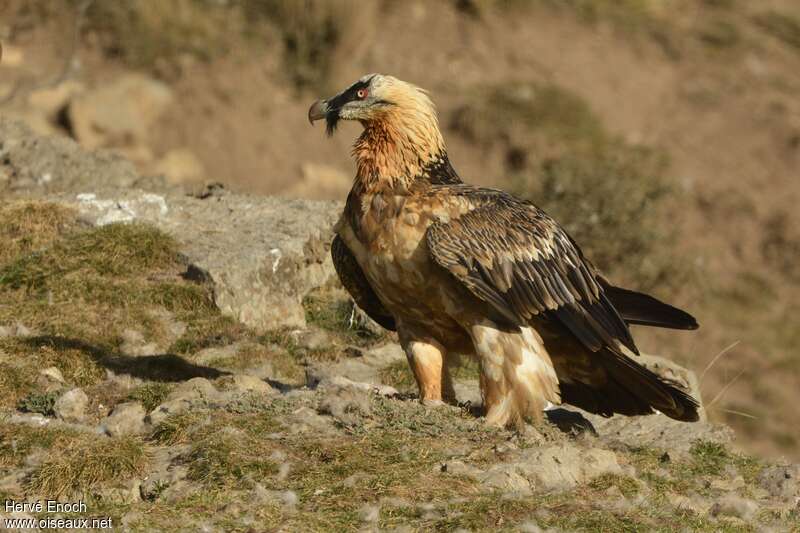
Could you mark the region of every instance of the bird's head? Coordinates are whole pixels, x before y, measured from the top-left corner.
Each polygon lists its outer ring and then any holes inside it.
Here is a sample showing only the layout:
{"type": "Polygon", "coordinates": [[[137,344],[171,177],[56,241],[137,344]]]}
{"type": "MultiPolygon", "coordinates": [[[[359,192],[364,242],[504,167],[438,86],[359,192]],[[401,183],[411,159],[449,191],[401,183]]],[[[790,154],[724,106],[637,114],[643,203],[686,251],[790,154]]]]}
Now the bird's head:
{"type": "MultiPolygon", "coordinates": [[[[364,127],[364,133],[356,140],[353,150],[357,165],[357,179],[388,183],[392,186],[406,187],[417,178],[430,179],[431,168],[447,160],[444,144],[439,128],[435,107],[424,90],[393,77],[379,74],[371,74],[361,78],[342,92],[330,98],[318,100],[309,109],[308,117],[312,125],[315,120],[325,119],[329,136],[333,133],[340,120],[358,120],[364,127]]],[[[451,169],[448,162],[446,168],[451,169]]]]}
{"type": "Polygon", "coordinates": [[[419,121],[432,120],[436,123],[436,113],[433,105],[425,91],[411,84],[390,76],[379,74],[368,74],[358,80],[345,90],[332,97],[318,100],[309,109],[308,117],[310,122],[325,118],[328,135],[332,134],[335,130],[339,120],[359,120],[366,128],[373,124],[403,117],[410,118],[416,117],[419,121]]]}

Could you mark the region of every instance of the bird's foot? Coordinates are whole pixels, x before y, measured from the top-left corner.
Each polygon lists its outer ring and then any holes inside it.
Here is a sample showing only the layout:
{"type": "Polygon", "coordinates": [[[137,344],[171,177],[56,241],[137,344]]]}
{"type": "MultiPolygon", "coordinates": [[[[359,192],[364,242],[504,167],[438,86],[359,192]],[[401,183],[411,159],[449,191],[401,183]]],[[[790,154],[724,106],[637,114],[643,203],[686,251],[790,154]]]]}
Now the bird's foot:
{"type": "Polygon", "coordinates": [[[442,400],[440,399],[424,399],[424,398],[419,401],[425,406],[428,407],[440,407],[448,405],[442,400]]]}

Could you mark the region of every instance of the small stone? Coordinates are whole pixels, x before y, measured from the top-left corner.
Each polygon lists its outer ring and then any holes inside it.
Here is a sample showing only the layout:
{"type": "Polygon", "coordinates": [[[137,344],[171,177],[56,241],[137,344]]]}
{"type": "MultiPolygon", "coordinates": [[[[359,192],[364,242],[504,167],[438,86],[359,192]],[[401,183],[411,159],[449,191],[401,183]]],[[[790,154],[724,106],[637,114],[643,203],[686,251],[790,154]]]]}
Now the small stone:
{"type": "Polygon", "coordinates": [[[101,424],[103,431],[110,436],[115,437],[125,435],[142,434],[145,430],[145,419],[146,413],[144,408],[139,402],[130,402],[117,405],[109,416],[105,418],[101,424]]]}
{"type": "Polygon", "coordinates": [[[333,343],[331,335],[326,331],[319,329],[311,329],[297,333],[296,340],[298,346],[310,350],[320,350],[331,347],[333,343]]]}
{"type": "Polygon", "coordinates": [[[729,516],[743,519],[747,521],[751,520],[755,516],[759,509],[759,505],[754,501],[747,498],[740,497],[732,494],[729,494],[714,503],[709,511],[712,516],[729,516]]]}
{"type": "Polygon", "coordinates": [[[85,413],[89,400],[87,396],[83,390],[79,388],[75,388],[66,392],[60,397],[56,401],[53,408],[55,415],[60,419],[70,422],[79,422],[84,419],[85,413]]]}
{"type": "Polygon", "coordinates": [[[369,479],[369,475],[364,472],[357,472],[352,474],[346,478],[342,481],[343,486],[351,488],[358,486],[362,481],[369,479]]]}
{"type": "Polygon", "coordinates": [[[329,414],[343,424],[351,426],[357,424],[361,418],[367,415],[371,412],[369,397],[367,392],[351,388],[343,388],[328,394],[321,402],[318,411],[322,414],[329,414]]]}
{"type": "Polygon", "coordinates": [[[172,400],[176,399],[197,398],[212,398],[217,395],[217,391],[213,384],[207,378],[197,377],[188,380],[177,386],[170,394],[167,398],[172,400]]]}
{"type": "Polygon", "coordinates": [[[737,490],[745,487],[745,482],[742,476],[737,476],[732,479],[716,479],[711,481],[710,486],[713,489],[724,491],[728,492],[737,490]]]}
{"type": "Polygon", "coordinates": [[[480,483],[484,486],[491,489],[520,494],[527,494],[531,493],[531,485],[529,481],[519,473],[513,465],[496,465],[483,474],[478,476],[480,483]]]}
{"type": "Polygon", "coordinates": [[[123,341],[120,348],[122,354],[132,357],[142,357],[156,355],[161,351],[156,343],[146,341],[142,333],[138,331],[130,329],[125,329],[122,334],[123,341]]]}
{"type": "Polygon", "coordinates": [[[481,470],[474,466],[465,463],[459,460],[454,460],[443,464],[439,467],[441,472],[453,475],[462,476],[477,477],[481,472],[481,470]]]}
{"type": "Polygon", "coordinates": [[[759,473],[758,482],[761,488],[765,490],[773,497],[777,497],[786,500],[797,498],[800,493],[800,465],[779,465],[766,467],[759,473]]]}
{"type": "Polygon", "coordinates": [[[269,384],[255,376],[241,374],[233,375],[233,382],[230,389],[241,392],[251,392],[261,394],[269,394],[275,392],[273,388],[269,384]]]}
{"type": "Polygon", "coordinates": [[[96,489],[93,493],[94,496],[103,501],[121,504],[130,504],[135,503],[141,500],[141,482],[137,479],[134,479],[126,481],[118,482],[110,486],[107,486],[96,489]]]}
{"type": "Polygon", "coordinates": [[[359,515],[360,519],[364,522],[370,523],[374,523],[378,521],[380,516],[380,509],[378,506],[370,504],[366,504],[361,507],[359,511],[359,515]]]}
{"type": "Polygon", "coordinates": [[[679,510],[689,510],[694,512],[699,515],[703,515],[709,512],[711,504],[708,500],[696,494],[692,493],[685,495],[673,493],[667,493],[667,499],[673,507],[679,510]]]}
{"type": "Polygon", "coordinates": [[[168,396],[167,400],[154,409],[146,418],[147,422],[152,426],[156,426],[172,415],[181,413],[186,411],[205,400],[211,400],[217,397],[219,393],[210,381],[204,378],[193,378],[177,386],[168,396]]]}
{"type": "Polygon", "coordinates": [[[295,507],[299,502],[299,498],[295,492],[291,490],[287,490],[285,491],[281,491],[277,494],[281,502],[287,507],[295,507]]]}
{"type": "Polygon", "coordinates": [[[64,386],[65,381],[61,372],[57,367],[50,367],[40,370],[37,380],[37,384],[46,392],[53,392],[64,386]]]}
{"type": "Polygon", "coordinates": [[[48,367],[41,370],[40,375],[44,376],[53,381],[61,383],[65,382],[62,374],[60,370],[56,367],[48,367]]]}
{"type": "Polygon", "coordinates": [[[4,326],[0,326],[0,338],[11,337],[25,337],[32,336],[33,332],[23,324],[17,321],[15,324],[4,326]]]}

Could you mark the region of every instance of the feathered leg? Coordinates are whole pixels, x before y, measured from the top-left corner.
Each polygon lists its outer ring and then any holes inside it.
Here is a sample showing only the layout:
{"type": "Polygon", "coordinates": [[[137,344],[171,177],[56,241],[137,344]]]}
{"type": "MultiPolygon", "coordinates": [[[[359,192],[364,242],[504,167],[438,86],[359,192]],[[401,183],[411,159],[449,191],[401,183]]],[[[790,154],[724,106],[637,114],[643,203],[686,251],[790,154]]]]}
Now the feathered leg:
{"type": "Polygon", "coordinates": [[[421,340],[411,339],[409,335],[401,330],[400,335],[400,340],[408,359],[409,364],[418,384],[420,400],[426,403],[433,403],[440,402],[444,399],[450,400],[455,398],[449,373],[444,361],[446,353],[445,348],[437,341],[430,339],[421,340]]]}
{"type": "Polygon", "coordinates": [[[549,404],[560,404],[558,380],[549,356],[538,334],[530,328],[523,328],[515,333],[499,330],[495,324],[488,321],[471,327],[471,333],[481,369],[480,382],[486,413],[486,423],[498,426],[512,425],[519,426],[527,419],[541,421],[544,408],[549,404]]]}

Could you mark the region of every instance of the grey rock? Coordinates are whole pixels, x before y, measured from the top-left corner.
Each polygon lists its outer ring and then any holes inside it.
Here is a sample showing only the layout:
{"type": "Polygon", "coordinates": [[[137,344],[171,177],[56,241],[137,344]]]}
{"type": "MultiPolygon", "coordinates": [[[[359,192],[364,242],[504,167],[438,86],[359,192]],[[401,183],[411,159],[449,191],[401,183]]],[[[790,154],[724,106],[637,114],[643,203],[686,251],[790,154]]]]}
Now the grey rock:
{"type": "Polygon", "coordinates": [[[320,381],[313,379],[317,387],[321,390],[331,390],[352,389],[367,392],[371,392],[383,396],[391,397],[400,394],[395,388],[390,386],[370,383],[358,382],[353,381],[343,376],[333,376],[329,378],[325,378],[320,381]]]}
{"type": "Polygon", "coordinates": [[[562,445],[536,449],[531,453],[527,450],[520,450],[519,454],[525,460],[518,464],[523,474],[531,483],[534,488],[541,489],[569,488],[581,483],[587,482],[603,474],[619,474],[621,469],[614,452],[599,448],[590,448],[586,449],[567,443],[562,445]]]}
{"type": "MultiPolygon", "coordinates": [[[[728,427],[723,425],[701,422],[688,424],[671,419],[662,414],[634,417],[616,416],[607,418],[582,412],[585,418],[589,420],[599,435],[602,442],[606,444],[612,444],[616,442],[635,443],[639,446],[648,446],[661,449],[668,448],[671,456],[678,458],[685,458],[691,448],[697,440],[702,440],[726,444],[732,441],[734,432],[728,427]]],[[[570,411],[574,408],[566,406],[570,411]]]]}
{"type": "Polygon", "coordinates": [[[70,139],[62,137],[42,137],[34,133],[22,123],[0,116],[0,190],[4,195],[45,194],[72,191],[91,190],[97,187],[130,187],[147,181],[137,174],[132,163],[117,155],[105,151],[87,152],[70,139]]]}
{"type": "Polygon", "coordinates": [[[206,398],[212,398],[216,396],[217,390],[214,386],[208,379],[197,377],[188,380],[182,383],[169,393],[168,400],[206,398]]]}
{"type": "Polygon", "coordinates": [[[165,401],[154,409],[145,419],[152,426],[156,426],[165,420],[168,416],[179,414],[190,410],[196,405],[215,400],[220,395],[212,383],[204,378],[193,378],[179,385],[170,393],[165,401]]]}
{"type": "Polygon", "coordinates": [[[485,487],[492,490],[496,490],[506,493],[531,494],[531,485],[530,481],[520,474],[514,466],[500,465],[491,468],[487,471],[477,476],[478,481],[485,487]]]}
{"type": "Polygon", "coordinates": [[[95,225],[136,220],[151,223],[175,237],[179,242],[189,264],[187,276],[198,281],[212,283],[216,305],[225,313],[256,329],[265,330],[286,327],[306,327],[302,298],[312,290],[336,278],[329,252],[333,224],[341,208],[340,204],[286,199],[229,195],[205,200],[175,195],[161,195],[133,190],[112,191],[87,193],[59,199],[77,208],[86,220],[95,225]]]}
{"type": "Polygon", "coordinates": [[[534,490],[564,490],[589,481],[603,474],[618,474],[622,471],[615,454],[608,450],[597,448],[583,448],[567,442],[559,445],[529,448],[511,451],[505,454],[503,460],[493,464],[485,470],[459,460],[449,461],[442,469],[449,474],[469,476],[476,480],[487,490],[498,490],[511,493],[526,494],[534,490]]]}
{"type": "Polygon", "coordinates": [[[707,419],[702,402],[699,380],[694,372],[666,358],[654,355],[642,354],[636,360],[655,373],[675,385],[687,392],[700,403],[701,407],[699,411],[700,421],[704,423],[707,419]]]}
{"type": "Polygon", "coordinates": [[[315,410],[308,407],[301,407],[291,413],[287,418],[289,432],[293,434],[311,433],[316,435],[327,434],[332,435],[339,434],[330,418],[319,414],[315,410]]]}
{"type": "Polygon", "coordinates": [[[476,478],[484,473],[477,467],[466,463],[460,460],[452,460],[442,465],[440,468],[442,472],[452,475],[460,476],[464,476],[476,478]]]}
{"type": "Polygon", "coordinates": [[[89,402],[89,399],[83,390],[79,388],[74,388],[66,392],[56,400],[53,409],[56,416],[60,419],[69,422],[79,422],[83,420],[85,416],[85,412],[89,402]]]}
{"type": "Polygon", "coordinates": [[[129,402],[116,405],[112,413],[101,422],[101,426],[104,432],[110,436],[115,437],[126,435],[139,434],[145,432],[145,419],[146,413],[144,408],[139,402],[129,402]]]}
{"type": "Polygon", "coordinates": [[[362,357],[345,359],[331,364],[319,364],[307,370],[307,385],[312,388],[326,384],[347,385],[341,378],[346,376],[347,384],[368,388],[377,387],[383,390],[385,395],[395,394],[398,392],[390,387],[381,386],[380,371],[395,362],[407,360],[405,354],[400,346],[394,343],[388,343],[366,351],[362,357]],[[359,383],[363,385],[353,385],[359,383]]]}

